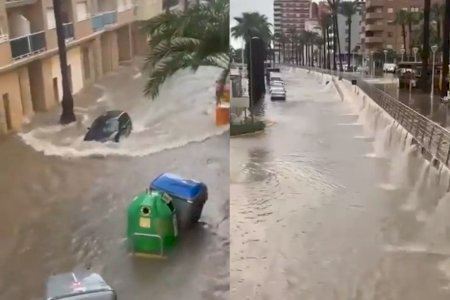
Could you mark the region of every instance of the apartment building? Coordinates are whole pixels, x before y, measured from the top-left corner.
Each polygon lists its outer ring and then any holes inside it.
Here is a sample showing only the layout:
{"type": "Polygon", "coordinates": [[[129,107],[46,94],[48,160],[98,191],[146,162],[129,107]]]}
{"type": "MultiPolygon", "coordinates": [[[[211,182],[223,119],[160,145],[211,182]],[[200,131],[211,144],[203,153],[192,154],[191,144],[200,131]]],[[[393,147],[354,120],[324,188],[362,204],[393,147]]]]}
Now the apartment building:
{"type": "MultiPolygon", "coordinates": [[[[62,96],[62,89],[52,0],[0,0],[0,134],[20,129],[24,121],[39,111],[45,111],[60,103],[62,96]]],[[[145,42],[145,36],[136,29],[135,21],[162,12],[162,0],[140,0],[136,2],[129,0],[60,0],[62,3],[64,30],[67,48],[67,56],[72,93],[76,93],[108,73],[116,70],[121,62],[131,60],[135,54],[134,48],[140,49],[145,42]]]]}
{"type": "Polygon", "coordinates": [[[309,18],[310,14],[310,10],[311,0],[274,0],[274,33],[288,35],[288,32],[293,28],[298,32],[305,31],[305,23],[309,18]]]}
{"type": "MultiPolygon", "coordinates": [[[[403,40],[401,27],[395,23],[396,13],[400,10],[415,11],[419,11],[423,10],[424,0],[366,0],[365,5],[365,14],[363,22],[365,31],[364,34],[364,47],[366,52],[379,52],[385,49],[391,49],[399,53],[402,48],[408,48],[409,42],[409,36],[407,36],[407,45],[403,45],[403,40]]],[[[443,3],[443,0],[432,0],[432,3],[443,3]]]]}

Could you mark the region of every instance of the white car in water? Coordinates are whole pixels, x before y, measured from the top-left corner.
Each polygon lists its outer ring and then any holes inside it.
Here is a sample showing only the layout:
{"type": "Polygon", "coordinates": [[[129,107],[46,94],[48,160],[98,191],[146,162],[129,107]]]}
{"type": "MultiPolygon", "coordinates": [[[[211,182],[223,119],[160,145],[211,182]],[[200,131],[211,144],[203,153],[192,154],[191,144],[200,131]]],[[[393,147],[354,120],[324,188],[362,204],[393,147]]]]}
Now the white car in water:
{"type": "Polygon", "coordinates": [[[280,87],[276,86],[278,87],[271,87],[270,91],[271,95],[271,100],[286,100],[286,91],[284,87],[280,87]]]}

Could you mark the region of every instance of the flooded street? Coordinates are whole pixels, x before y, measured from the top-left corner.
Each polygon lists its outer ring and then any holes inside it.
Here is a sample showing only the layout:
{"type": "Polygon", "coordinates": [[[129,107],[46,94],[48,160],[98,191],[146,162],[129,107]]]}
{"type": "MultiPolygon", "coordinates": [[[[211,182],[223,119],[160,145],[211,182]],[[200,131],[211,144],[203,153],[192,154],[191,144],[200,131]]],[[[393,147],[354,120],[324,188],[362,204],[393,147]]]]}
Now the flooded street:
{"type": "Polygon", "coordinates": [[[0,215],[2,222],[0,233],[2,244],[0,248],[0,299],[43,299],[46,279],[50,274],[66,272],[79,268],[88,268],[101,274],[117,292],[119,299],[172,299],[227,299],[229,292],[229,149],[227,128],[217,128],[214,123],[215,80],[220,71],[213,68],[202,68],[195,74],[189,71],[179,72],[164,85],[158,98],[153,101],[142,96],[145,77],[139,70],[139,62],[128,66],[121,66],[118,72],[107,76],[97,84],[77,95],[75,102],[78,123],[65,127],[57,125],[58,111],[37,115],[22,134],[10,136],[0,142],[0,153],[4,158],[0,170],[0,188],[1,192],[0,215]],[[153,260],[133,257],[128,252],[126,240],[126,209],[134,196],[148,187],[150,181],[162,172],[170,172],[205,182],[210,194],[199,223],[192,231],[182,234],[178,247],[167,260],[153,260]],[[95,117],[109,109],[123,109],[129,113],[133,121],[134,132],[119,144],[107,143],[83,142],[83,135],[95,117]]]}
{"type": "Polygon", "coordinates": [[[450,299],[450,196],[446,194],[450,176],[446,169],[432,167],[411,144],[411,136],[399,128],[382,111],[361,95],[355,96],[349,83],[343,83],[344,101],[339,97],[329,78],[302,70],[284,69],[282,73],[286,82],[287,102],[270,102],[269,97],[265,99],[266,117],[270,124],[264,133],[231,139],[230,207],[231,217],[231,298],[236,299],[404,299],[410,300],[433,299],[450,299]]]}

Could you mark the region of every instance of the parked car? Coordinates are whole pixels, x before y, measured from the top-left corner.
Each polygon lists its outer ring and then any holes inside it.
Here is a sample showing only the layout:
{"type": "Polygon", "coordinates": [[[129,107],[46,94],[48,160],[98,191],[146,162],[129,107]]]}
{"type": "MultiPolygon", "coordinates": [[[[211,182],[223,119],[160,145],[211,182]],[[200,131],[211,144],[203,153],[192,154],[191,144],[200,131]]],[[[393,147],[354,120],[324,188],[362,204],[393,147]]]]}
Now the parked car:
{"type": "Polygon", "coordinates": [[[395,73],[396,71],[397,65],[394,63],[385,63],[383,66],[383,71],[387,73],[389,72],[390,73],[395,73]]]}
{"type": "Polygon", "coordinates": [[[286,89],[285,91],[284,87],[274,87],[272,88],[271,89],[271,100],[286,100],[286,89]]]}
{"type": "Polygon", "coordinates": [[[96,118],[86,134],[84,138],[85,141],[92,141],[105,142],[110,141],[119,142],[121,138],[129,136],[132,130],[132,122],[130,116],[126,112],[115,110],[117,111],[108,111],[104,114],[96,118]]]}

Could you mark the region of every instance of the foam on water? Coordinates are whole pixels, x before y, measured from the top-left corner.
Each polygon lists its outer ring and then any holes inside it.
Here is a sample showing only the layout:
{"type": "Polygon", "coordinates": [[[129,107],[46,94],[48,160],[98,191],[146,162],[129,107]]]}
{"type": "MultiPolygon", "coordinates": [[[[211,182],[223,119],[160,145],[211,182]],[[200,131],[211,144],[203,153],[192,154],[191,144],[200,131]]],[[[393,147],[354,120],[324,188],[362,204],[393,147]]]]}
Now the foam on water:
{"type": "MultiPolygon", "coordinates": [[[[119,143],[109,142],[105,143],[89,142],[82,141],[87,128],[100,113],[97,106],[77,107],[76,111],[79,121],[68,126],[55,125],[51,126],[41,126],[19,135],[26,144],[47,155],[76,157],[118,155],[125,156],[143,156],[170,149],[181,147],[193,142],[201,142],[209,138],[226,132],[228,127],[216,127],[212,113],[215,103],[215,82],[221,70],[211,67],[205,67],[200,69],[195,73],[186,69],[177,73],[164,84],[157,99],[152,100],[143,96],[141,90],[132,92],[128,99],[118,98],[116,92],[98,84],[94,86],[101,90],[103,94],[97,101],[104,103],[106,109],[122,109],[129,113],[133,122],[133,130],[130,136],[122,139],[119,143]],[[81,117],[77,112],[82,112],[81,117]]],[[[143,80],[136,76],[132,80],[143,80]]]]}

